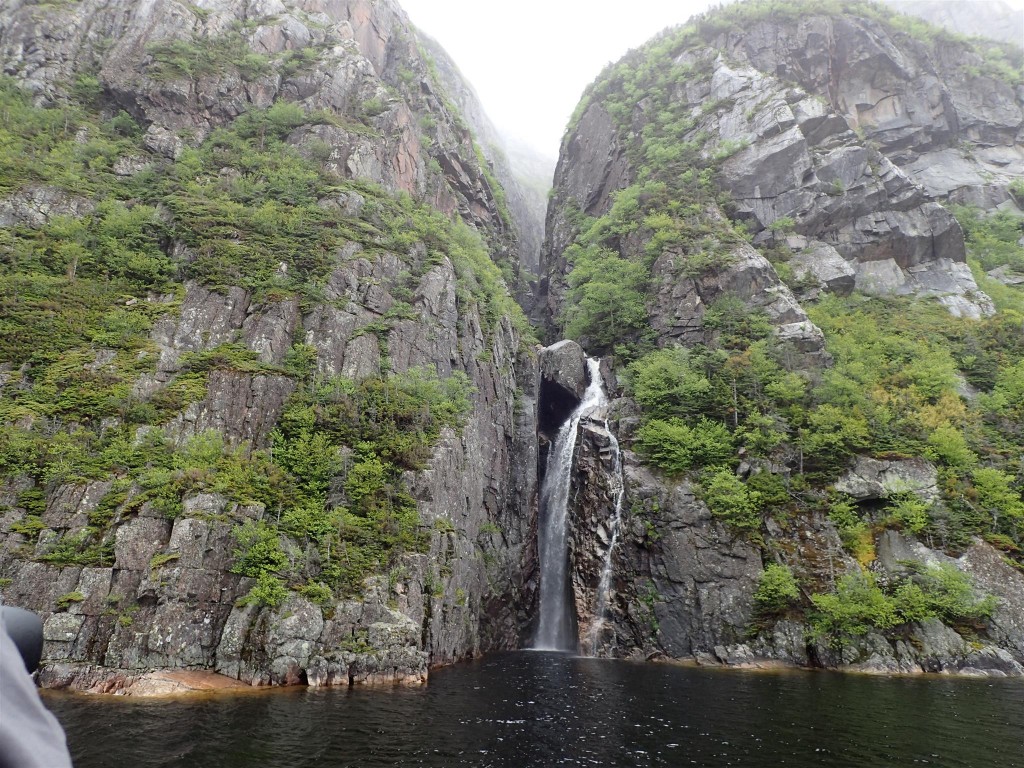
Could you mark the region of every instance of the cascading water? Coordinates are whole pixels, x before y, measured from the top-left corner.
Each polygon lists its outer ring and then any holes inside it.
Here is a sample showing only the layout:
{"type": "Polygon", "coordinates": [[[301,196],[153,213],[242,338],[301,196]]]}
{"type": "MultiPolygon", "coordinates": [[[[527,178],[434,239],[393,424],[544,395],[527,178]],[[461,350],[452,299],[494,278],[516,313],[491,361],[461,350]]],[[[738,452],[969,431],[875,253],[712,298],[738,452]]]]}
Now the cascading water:
{"type": "Polygon", "coordinates": [[[586,414],[607,402],[601,381],[598,359],[590,358],[588,362],[589,383],[579,404],[559,430],[548,456],[546,471],[541,496],[541,523],[539,535],[540,581],[539,624],[533,647],[538,650],[575,651],[577,646],[570,617],[569,588],[567,576],[568,554],[568,500],[572,477],[573,460],[579,424],[586,414]]]}
{"type": "Polygon", "coordinates": [[[605,553],[597,594],[595,613],[588,634],[586,646],[592,656],[597,653],[600,634],[604,624],[611,584],[613,556],[621,528],[621,516],[625,491],[625,486],[620,447],[617,439],[608,427],[607,420],[605,426],[613,453],[613,470],[614,510],[609,524],[610,532],[608,547],[605,553]]]}

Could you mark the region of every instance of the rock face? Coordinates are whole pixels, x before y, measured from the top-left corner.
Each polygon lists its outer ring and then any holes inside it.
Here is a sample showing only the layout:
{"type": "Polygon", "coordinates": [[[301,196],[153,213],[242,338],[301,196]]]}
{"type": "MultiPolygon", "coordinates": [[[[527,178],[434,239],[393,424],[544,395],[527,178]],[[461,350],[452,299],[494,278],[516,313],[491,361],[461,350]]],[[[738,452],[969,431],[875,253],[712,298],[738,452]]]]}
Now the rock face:
{"type": "Polygon", "coordinates": [[[171,0],[142,4],[90,1],[43,9],[35,3],[18,1],[4,5],[0,51],[5,71],[36,93],[40,102],[64,96],[79,73],[94,70],[114,109],[124,109],[146,128],[146,144],[151,150],[173,157],[202,141],[212,130],[251,108],[266,108],[281,98],[305,108],[369,120],[372,132],[339,124],[315,126],[292,138],[297,145],[325,142],[332,148],[325,167],[344,177],[362,178],[427,199],[446,212],[456,212],[512,247],[492,190],[474,153],[469,128],[447,109],[443,87],[430,73],[405,14],[395,2],[295,0],[215,0],[199,8],[171,0]],[[174,41],[183,46],[209,46],[218,52],[248,47],[252,58],[240,66],[226,57],[194,72],[187,72],[166,49],[174,41]],[[301,53],[305,66],[288,66],[301,53]],[[404,94],[397,99],[388,89],[398,87],[404,94]]]}
{"type": "MultiPolygon", "coordinates": [[[[149,337],[157,363],[133,383],[132,396],[144,401],[167,392],[194,358],[229,343],[249,351],[260,363],[245,371],[223,365],[210,372],[204,392],[165,423],[163,432],[179,446],[212,430],[245,453],[265,448],[297,381],[282,366],[295,343],[309,346],[317,376],[359,379],[427,367],[442,379],[464,373],[472,388],[470,411],[461,430],[443,429],[424,470],[408,472],[404,480],[428,540],[422,553],[405,553],[385,577],[367,579],[362,597],[317,604],[294,591],[277,609],[240,603],[255,581],[233,573],[238,543],[231,531],[242,522],[272,519],[263,505],[239,505],[213,492],[188,495],[172,520],[128,486],[112,507],[103,567],[59,565],[36,560],[86,530],[102,498],[110,502],[111,482],[59,482],[38,490],[23,476],[10,477],[2,488],[0,597],[39,612],[45,620],[44,684],[95,690],[166,690],[146,676],[153,669],[208,669],[250,684],[346,685],[425,681],[429,668],[496,648],[517,647],[530,602],[536,487],[537,363],[507,313],[488,313],[479,297],[461,288],[467,267],[414,242],[406,252],[348,242],[312,300],[186,282],[178,296],[151,297],[156,319],[149,337]],[[41,535],[18,526],[30,515],[22,498],[42,490],[41,535]]],[[[421,54],[405,14],[392,0],[211,0],[198,6],[167,0],[143,3],[92,0],[49,7],[17,0],[0,10],[0,58],[6,71],[43,103],[63,99],[79,74],[95,73],[109,115],[124,109],[141,125],[155,163],[173,159],[246,111],[285,101],[333,116],[290,133],[288,143],[321,159],[325,174],[375,183],[390,193],[406,193],[477,230],[495,261],[518,262],[514,222],[505,221],[498,201],[501,192],[474,152],[473,136],[421,54]],[[168,52],[176,47],[232,51],[234,58],[186,73],[168,52]]],[[[38,227],[54,215],[82,216],[92,203],[36,186],[0,201],[0,221],[38,227]]],[[[354,190],[318,202],[322,208],[357,217],[369,203],[354,190]]],[[[285,555],[293,562],[311,556],[294,545],[285,555]]],[[[189,259],[187,246],[174,242],[170,255],[189,259]]]]}
{"type": "MultiPolygon", "coordinates": [[[[958,224],[939,203],[950,202],[1017,209],[1007,187],[1024,173],[1024,152],[1018,139],[1024,123],[1024,97],[1012,85],[991,75],[963,76],[980,65],[977,55],[962,44],[943,45],[943,57],[935,62],[923,45],[906,35],[895,35],[876,22],[853,16],[811,16],[794,25],[761,19],[678,56],[673,66],[692,73],[666,98],[690,115],[694,124],[687,136],[704,145],[703,156],[719,166],[718,183],[736,203],[733,215],[755,232],[754,245],[781,243],[790,251],[797,274],[812,274],[824,289],[847,293],[852,286],[868,294],[937,296],[955,315],[977,317],[993,313],[991,301],[979,291],[965,263],[963,235],[958,224]],[[786,240],[783,225],[801,237],[786,240]]],[[[574,210],[596,217],[608,212],[615,192],[636,181],[636,165],[620,130],[597,99],[585,107],[562,149],[549,215],[538,317],[554,318],[563,307],[567,269],[563,254],[578,232],[574,210]]],[[[630,119],[636,133],[662,107],[641,100],[630,119]]],[[[657,298],[650,306],[653,316],[676,309],[685,296],[672,294],[670,303],[657,298]]]]}
{"type": "MultiPolygon", "coordinates": [[[[981,62],[964,43],[942,42],[942,57],[933,63],[924,44],[904,34],[893,34],[877,22],[852,16],[811,17],[777,37],[778,27],[768,22],[755,23],[744,35],[720,41],[725,52],[735,55],[767,77],[782,76],[797,83],[808,92],[825,98],[823,117],[840,115],[849,127],[879,145],[881,153],[923,189],[929,199],[971,201],[990,208],[1008,199],[1006,185],[1022,172],[1022,153],[1017,138],[1024,115],[1021,98],[1010,83],[990,75],[964,76],[981,62]]],[[[838,154],[849,161],[833,170],[849,173],[858,167],[852,147],[838,154]]],[[[846,190],[855,178],[838,174],[846,190]]]]}
{"type": "MultiPolygon", "coordinates": [[[[186,499],[182,516],[172,522],[145,504],[135,517],[126,512],[114,532],[112,567],[63,567],[21,560],[24,537],[9,528],[22,516],[12,488],[0,570],[9,581],[3,600],[35,610],[45,618],[44,685],[110,692],[128,686],[151,669],[180,667],[213,669],[246,683],[323,685],[425,681],[428,668],[494,648],[517,647],[529,593],[525,575],[534,544],[529,535],[536,485],[536,362],[518,350],[516,334],[505,325],[491,341],[480,332],[479,317],[459,315],[451,290],[435,315],[423,310],[435,341],[424,347],[425,328],[407,321],[388,334],[393,364],[405,369],[426,364],[469,372],[476,388],[473,413],[461,434],[444,434],[427,469],[407,479],[424,525],[434,531],[428,554],[405,556],[400,580],[370,586],[363,600],[331,604],[332,620],[324,619],[324,608],[294,594],[279,610],[235,606],[253,582],[230,573],[236,541],[230,534],[236,520],[263,518],[263,507],[243,508],[213,494],[186,499]],[[68,594],[84,596],[62,611],[53,609],[68,594]],[[484,349],[491,349],[492,363],[477,362],[484,349]],[[449,350],[459,346],[463,355],[452,360],[449,350]]],[[[262,445],[294,383],[287,377],[224,373],[210,379],[206,396],[170,425],[178,440],[214,428],[231,441],[251,446],[262,445]]],[[[140,385],[159,388],[161,378],[173,376],[174,362],[203,328],[219,328],[214,318],[225,318],[224,333],[238,339],[263,311],[279,315],[281,307],[246,308],[248,296],[222,296],[191,285],[176,326],[158,329],[156,337],[170,340],[155,378],[140,385]]],[[[49,493],[43,542],[79,534],[110,483],[59,486],[49,493]]],[[[323,350],[318,364],[328,371],[346,360],[354,373],[376,370],[382,364],[379,349],[363,350],[335,335],[345,322],[325,322],[315,311],[304,319],[307,342],[323,350]]],[[[451,264],[425,276],[425,282],[455,285],[451,264]]],[[[363,309],[348,319],[353,331],[378,316],[363,309]]],[[[268,337],[255,334],[248,342],[253,349],[270,346],[268,337]]],[[[218,344],[216,332],[199,346],[218,344]]]]}
{"type": "Polygon", "coordinates": [[[882,461],[866,457],[858,457],[854,466],[843,475],[834,485],[836,491],[846,494],[857,501],[888,498],[891,494],[910,492],[928,502],[934,501],[938,496],[938,475],[935,467],[924,459],[913,459],[889,461],[882,461]]]}
{"type": "Polygon", "coordinates": [[[543,381],[559,387],[579,400],[588,386],[588,374],[585,354],[579,344],[570,340],[564,340],[545,348],[540,356],[540,370],[543,381]]]}
{"type": "MultiPolygon", "coordinates": [[[[1024,676],[1020,598],[1024,585],[1021,573],[1005,563],[996,550],[979,541],[959,558],[949,557],[895,531],[887,531],[878,542],[877,578],[905,576],[909,565],[948,564],[969,575],[977,591],[1000,599],[985,642],[961,634],[934,618],[914,623],[905,639],[893,639],[871,632],[837,647],[813,640],[810,627],[800,621],[781,619],[749,640],[751,623],[755,616],[753,594],[763,569],[760,549],[717,523],[686,482],[670,483],[645,468],[629,450],[624,453],[625,513],[612,557],[611,590],[603,616],[596,615],[600,577],[611,540],[611,517],[614,506],[612,448],[602,412],[580,426],[576,480],[571,495],[572,540],[570,554],[572,585],[583,653],[622,658],[690,658],[702,663],[767,669],[777,665],[820,666],[872,674],[954,673],[978,676],[1024,676]]],[[[805,585],[830,583],[837,573],[860,571],[856,563],[844,552],[835,530],[825,518],[803,520],[785,532],[776,525],[770,531],[776,548],[805,585]]],[[[927,476],[925,468],[890,467],[888,478],[927,476]]],[[[611,407],[627,407],[622,400],[611,407]]]]}
{"type": "MultiPolygon", "coordinates": [[[[984,318],[996,311],[967,266],[963,231],[945,204],[974,204],[988,210],[1018,210],[1009,186],[1024,175],[1024,94],[1018,78],[985,65],[976,49],[954,38],[933,49],[881,15],[820,12],[811,4],[798,18],[736,6],[660,37],[607,69],[585,94],[562,145],[548,217],[535,317],[555,336],[572,327],[573,312],[594,295],[613,301],[618,285],[590,295],[579,289],[603,266],[633,265],[644,276],[637,291],[647,318],[639,338],[661,347],[716,347],[719,302],[728,301],[733,313],[755,310],[772,326],[774,359],[815,387],[832,361],[804,306],[824,294],[927,297],[936,300],[957,317],[984,318]]],[[[582,648],[593,655],[648,658],[661,655],[742,666],[813,665],[873,672],[938,672],[1016,676],[1024,672],[1016,591],[1020,578],[993,547],[977,539],[955,558],[890,528],[880,509],[908,493],[944,516],[942,474],[925,458],[859,457],[807,506],[765,521],[759,542],[721,524],[701,499],[697,471],[675,480],[650,469],[630,446],[644,418],[673,420],[613,394],[609,407],[582,421],[571,505],[571,577],[582,648]],[[809,611],[811,594],[829,592],[843,575],[867,572],[881,584],[896,584],[930,565],[950,566],[968,577],[976,593],[1001,599],[980,641],[969,627],[929,620],[907,623],[904,636],[867,632],[839,647],[820,643],[797,611],[767,618],[759,613],[753,596],[767,564],[785,564],[796,578],[809,611]],[[874,550],[857,555],[828,513],[831,494],[839,494],[870,521],[864,530],[874,550]],[[625,484],[621,530],[614,536],[613,434],[621,441],[625,484]],[[599,615],[601,571],[610,557],[612,573],[605,611],[599,615]],[[1012,587],[996,585],[997,571],[1012,587]]],[[[795,448],[790,455],[754,461],[742,450],[736,475],[748,481],[761,473],[786,487],[804,465],[795,448]]],[[[618,340],[587,351],[620,355],[618,340]]],[[[713,421],[735,418],[715,411],[713,421]]]]}
{"type": "Polygon", "coordinates": [[[727,532],[685,482],[668,485],[648,470],[628,451],[622,456],[626,494],[623,501],[624,516],[619,539],[612,554],[613,572],[611,595],[605,617],[595,616],[600,577],[611,540],[611,520],[615,504],[611,481],[613,465],[611,442],[600,414],[581,424],[578,448],[578,470],[570,496],[571,541],[570,556],[573,589],[583,651],[593,655],[645,658],[661,655],[678,658],[713,654],[715,647],[739,643],[752,616],[752,595],[762,568],[759,549],[727,532]]]}
{"type": "Polygon", "coordinates": [[[767,259],[747,244],[739,244],[724,256],[724,266],[709,274],[687,277],[681,274],[681,258],[669,250],[655,262],[652,272],[659,289],[651,303],[651,325],[658,333],[661,343],[679,343],[687,346],[706,342],[713,332],[704,327],[704,315],[715,300],[726,297],[740,298],[748,307],[763,310],[775,329],[775,337],[783,347],[791,367],[820,367],[828,363],[822,332],[810,320],[791,292],[779,279],[774,269],[767,259]]]}

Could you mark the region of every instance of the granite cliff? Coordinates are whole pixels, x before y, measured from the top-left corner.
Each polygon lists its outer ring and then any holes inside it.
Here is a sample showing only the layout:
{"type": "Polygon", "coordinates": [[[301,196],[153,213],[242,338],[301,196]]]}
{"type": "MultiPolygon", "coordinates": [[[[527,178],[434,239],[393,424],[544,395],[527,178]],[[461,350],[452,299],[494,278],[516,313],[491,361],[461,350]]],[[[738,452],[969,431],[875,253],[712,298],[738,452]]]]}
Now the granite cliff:
{"type": "MultiPolygon", "coordinates": [[[[535,319],[553,337],[567,336],[614,364],[610,405],[581,421],[571,506],[571,582],[583,649],[600,655],[685,658],[740,665],[787,663],[892,672],[937,671],[1019,675],[1024,671],[1020,632],[1020,483],[1017,435],[993,400],[1019,371],[1020,342],[985,343],[992,330],[1019,319],[1020,294],[1005,291],[1019,269],[1024,107],[1019,51],[984,46],[866,3],[755,2],[732,4],[665,33],[606,69],[584,95],[563,142],[548,219],[535,319]],[[614,448],[608,430],[621,442],[625,491],[621,532],[614,536],[614,448]],[[988,376],[979,378],[965,344],[993,352],[988,376]],[[598,596],[601,569],[612,558],[612,595],[598,596]],[[919,377],[932,362],[944,371],[933,389],[919,377]],[[964,601],[955,609],[939,606],[955,591],[964,601]],[[1007,493],[994,503],[989,482],[1007,493]],[[983,246],[992,229],[1007,229],[983,246]]],[[[563,398],[580,383],[558,387],[563,398]]]]}
{"type": "Polygon", "coordinates": [[[520,237],[491,168],[401,8],[391,1],[245,0],[118,2],[6,3],[0,16],[5,142],[34,156],[33,163],[4,162],[1,198],[5,285],[3,541],[0,574],[4,600],[37,610],[46,620],[42,684],[117,692],[159,668],[210,669],[249,683],[338,684],[425,680],[428,668],[487,650],[517,646],[527,604],[536,475],[534,426],[536,364],[521,313],[504,286],[518,276],[520,237]]]}

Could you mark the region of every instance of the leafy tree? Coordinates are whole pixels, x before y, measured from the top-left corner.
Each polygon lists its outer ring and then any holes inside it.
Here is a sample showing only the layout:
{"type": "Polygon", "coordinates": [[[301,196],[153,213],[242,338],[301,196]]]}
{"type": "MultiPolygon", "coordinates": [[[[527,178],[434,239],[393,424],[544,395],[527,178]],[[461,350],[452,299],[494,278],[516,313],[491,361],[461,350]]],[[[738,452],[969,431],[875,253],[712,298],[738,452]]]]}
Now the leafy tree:
{"type": "Polygon", "coordinates": [[[829,519],[836,527],[844,547],[848,551],[863,565],[870,563],[875,558],[874,538],[871,530],[867,523],[861,518],[853,501],[847,497],[839,497],[833,499],[829,505],[829,519]]]}
{"type": "Polygon", "coordinates": [[[930,506],[914,494],[907,492],[893,495],[886,509],[893,521],[912,534],[918,534],[927,528],[931,521],[929,510],[930,506]]]}
{"type": "Polygon", "coordinates": [[[843,461],[859,449],[866,448],[871,442],[871,432],[866,419],[857,411],[846,411],[830,404],[824,404],[815,409],[807,418],[807,427],[801,430],[800,443],[807,456],[826,464],[834,464],[843,461]]]}
{"type": "Polygon", "coordinates": [[[961,470],[970,468],[977,464],[978,457],[971,449],[965,436],[960,430],[947,423],[936,427],[927,438],[928,447],[926,451],[929,458],[940,461],[950,467],[961,470]]]}
{"type": "Polygon", "coordinates": [[[916,578],[920,583],[928,608],[945,621],[954,624],[979,624],[989,619],[998,604],[998,600],[993,596],[976,597],[968,576],[949,563],[942,563],[924,567],[916,578]]]}
{"type": "Polygon", "coordinates": [[[620,258],[616,253],[600,248],[590,248],[579,252],[569,277],[569,290],[563,320],[567,337],[582,339],[589,348],[609,349],[626,339],[638,339],[647,324],[645,289],[648,276],[646,268],[641,264],[620,258]]]}
{"type": "Polygon", "coordinates": [[[972,480],[977,497],[978,506],[992,517],[994,528],[1000,525],[1009,530],[1018,542],[1024,531],[1024,501],[1019,493],[1012,487],[1013,477],[1007,473],[993,468],[984,467],[973,470],[972,480]]]}
{"type": "Polygon", "coordinates": [[[812,632],[820,639],[829,638],[841,643],[848,637],[863,635],[875,629],[888,629],[900,623],[901,619],[894,601],[882,592],[871,574],[858,572],[845,575],[838,580],[835,593],[817,594],[810,597],[817,611],[811,615],[812,632]]]}
{"type": "Polygon", "coordinates": [[[714,406],[714,396],[713,385],[706,374],[691,364],[691,355],[689,351],[680,347],[654,351],[629,365],[631,388],[636,399],[644,408],[645,413],[655,418],[682,417],[695,416],[708,411],[714,406]]]}
{"type": "Polygon", "coordinates": [[[288,559],[281,547],[278,531],[264,521],[247,520],[240,526],[235,528],[232,532],[239,546],[232,553],[235,560],[232,572],[251,577],[258,577],[263,574],[278,574],[288,567],[288,559]]]}

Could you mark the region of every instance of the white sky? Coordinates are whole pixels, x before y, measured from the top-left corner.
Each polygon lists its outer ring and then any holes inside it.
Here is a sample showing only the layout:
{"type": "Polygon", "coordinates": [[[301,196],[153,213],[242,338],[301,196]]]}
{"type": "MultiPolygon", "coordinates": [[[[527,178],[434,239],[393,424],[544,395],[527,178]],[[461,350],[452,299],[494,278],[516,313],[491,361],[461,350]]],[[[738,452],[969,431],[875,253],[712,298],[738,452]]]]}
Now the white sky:
{"type": "MultiPolygon", "coordinates": [[[[487,113],[503,133],[521,139],[546,156],[556,157],[564,128],[582,92],[608,62],[617,61],[628,49],[637,47],[663,28],[685,22],[691,15],[719,3],[712,0],[399,0],[415,24],[442,44],[477,91],[487,113]]],[[[1024,0],[1008,0],[1010,5],[1024,9],[1024,0]]]]}
{"type": "Polygon", "coordinates": [[[503,133],[521,139],[547,156],[556,157],[563,130],[582,92],[608,62],[617,61],[628,49],[638,47],[663,28],[682,22],[713,4],[710,0],[511,0],[399,0],[415,25],[441,43],[476,90],[487,113],[503,133]]]}

